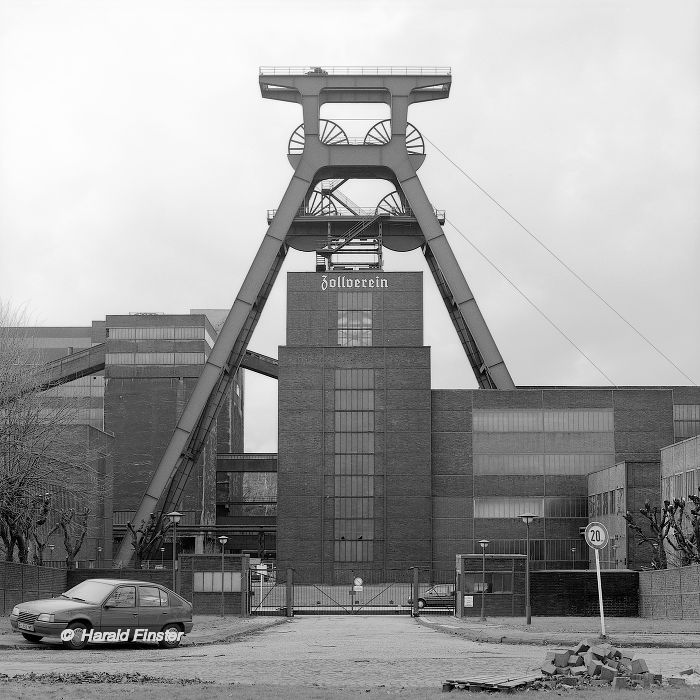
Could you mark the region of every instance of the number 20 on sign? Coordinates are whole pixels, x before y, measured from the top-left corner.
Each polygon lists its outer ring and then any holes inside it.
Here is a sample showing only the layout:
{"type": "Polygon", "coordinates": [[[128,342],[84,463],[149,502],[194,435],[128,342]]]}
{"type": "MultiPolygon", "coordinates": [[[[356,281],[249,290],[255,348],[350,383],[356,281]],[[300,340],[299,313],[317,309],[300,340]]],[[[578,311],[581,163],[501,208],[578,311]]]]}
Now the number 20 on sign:
{"type": "Polygon", "coordinates": [[[599,551],[607,545],[609,537],[606,527],[602,523],[592,522],[587,525],[585,532],[585,539],[587,543],[595,552],[596,569],[601,625],[601,637],[605,638],[606,636],[603,606],[602,587],[601,583],[599,551]]]}

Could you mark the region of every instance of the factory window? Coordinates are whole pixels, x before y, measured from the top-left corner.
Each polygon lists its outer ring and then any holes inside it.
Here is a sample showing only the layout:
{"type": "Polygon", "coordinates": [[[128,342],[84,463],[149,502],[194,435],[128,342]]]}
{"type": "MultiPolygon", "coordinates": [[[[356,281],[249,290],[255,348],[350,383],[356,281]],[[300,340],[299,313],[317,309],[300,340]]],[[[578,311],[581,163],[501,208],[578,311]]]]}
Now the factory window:
{"type": "Polygon", "coordinates": [[[335,406],[337,410],[351,410],[355,411],[362,410],[374,410],[374,391],[358,390],[335,390],[335,406]]]}
{"type": "Polygon", "coordinates": [[[205,328],[201,327],[112,327],[107,329],[107,337],[114,340],[196,340],[205,338],[205,328]]]}
{"type": "Polygon", "coordinates": [[[688,438],[700,434],[700,405],[673,405],[674,434],[676,439],[688,438]]]}
{"type": "Polygon", "coordinates": [[[374,433],[335,433],[335,452],[342,454],[371,454],[375,452],[374,433]]]}
{"type": "Polygon", "coordinates": [[[355,346],[372,346],[372,292],[338,292],[338,309],[337,313],[338,345],[350,347],[355,346]]]}
{"type": "Polygon", "coordinates": [[[353,412],[335,411],[335,428],[336,432],[361,432],[374,431],[374,411],[351,411],[353,412]]]}
{"type": "Polygon", "coordinates": [[[335,496],[352,497],[370,497],[374,495],[374,478],[371,476],[336,476],[334,492],[335,496]]]}
{"type": "Polygon", "coordinates": [[[556,410],[524,409],[477,409],[473,411],[473,431],[478,432],[610,432],[614,431],[613,408],[608,409],[556,410]]]}
{"type": "Polygon", "coordinates": [[[373,520],[359,519],[337,519],[335,522],[335,540],[342,540],[351,541],[370,540],[374,539],[374,524],[373,520]]]}
{"type": "Polygon", "coordinates": [[[697,495],[696,487],[695,482],[695,474],[693,470],[686,472],[686,489],[688,495],[697,495]]]}
{"type": "Polygon", "coordinates": [[[335,541],[334,552],[334,557],[336,562],[368,562],[373,561],[373,541],[335,541]]]}
{"type": "Polygon", "coordinates": [[[465,573],[462,577],[464,588],[463,592],[467,594],[476,593],[480,593],[483,589],[484,578],[485,580],[485,593],[512,593],[512,573],[490,572],[486,571],[485,574],[479,573],[465,573]]]}
{"type": "Polygon", "coordinates": [[[222,579],[224,592],[241,592],[241,576],[240,572],[228,571],[223,572],[219,571],[197,571],[193,572],[193,586],[194,592],[222,592],[222,579]]]}
{"type": "Polygon", "coordinates": [[[166,353],[151,352],[147,353],[107,353],[105,358],[106,364],[117,365],[190,365],[203,364],[206,358],[204,353],[191,352],[173,353],[166,353]]]}
{"type": "Polygon", "coordinates": [[[474,518],[517,518],[520,514],[528,512],[541,516],[543,512],[543,499],[540,497],[524,498],[496,497],[474,498],[474,518]]]}
{"type": "Polygon", "coordinates": [[[545,505],[545,517],[570,518],[586,518],[586,499],[582,497],[547,497],[544,499],[545,505]]]}
{"type": "Polygon", "coordinates": [[[335,497],[335,519],[353,519],[357,518],[368,519],[373,519],[374,515],[374,499],[370,497],[364,498],[342,497],[335,497]]]}
{"type": "Polygon", "coordinates": [[[535,454],[488,455],[475,454],[473,458],[473,467],[475,475],[521,474],[532,475],[542,475],[544,472],[544,456],[535,454]]]}
{"type": "Polygon", "coordinates": [[[685,497],[684,494],[685,489],[684,486],[684,474],[675,474],[674,477],[674,488],[673,499],[681,499],[685,497]]]}
{"type": "Polygon", "coordinates": [[[624,488],[619,488],[615,490],[616,502],[616,514],[620,515],[624,513],[624,488]]]}
{"type": "Polygon", "coordinates": [[[335,454],[335,475],[374,475],[374,454],[335,454]]]}
{"type": "Polygon", "coordinates": [[[544,455],[545,473],[553,475],[586,475],[603,467],[615,464],[615,455],[612,453],[603,453],[601,454],[550,454],[544,455]]]}

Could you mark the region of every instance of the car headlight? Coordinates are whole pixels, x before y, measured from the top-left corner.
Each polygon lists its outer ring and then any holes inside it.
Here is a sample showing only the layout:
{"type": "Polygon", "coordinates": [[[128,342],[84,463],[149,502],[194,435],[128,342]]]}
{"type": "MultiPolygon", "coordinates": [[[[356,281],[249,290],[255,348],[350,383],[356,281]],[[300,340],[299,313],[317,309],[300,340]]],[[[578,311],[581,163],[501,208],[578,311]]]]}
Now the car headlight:
{"type": "Polygon", "coordinates": [[[12,610],[11,615],[14,616],[19,616],[20,612],[20,608],[19,606],[15,606],[12,610]]]}
{"type": "Polygon", "coordinates": [[[54,614],[43,613],[38,616],[37,621],[42,622],[54,622],[54,614]]]}

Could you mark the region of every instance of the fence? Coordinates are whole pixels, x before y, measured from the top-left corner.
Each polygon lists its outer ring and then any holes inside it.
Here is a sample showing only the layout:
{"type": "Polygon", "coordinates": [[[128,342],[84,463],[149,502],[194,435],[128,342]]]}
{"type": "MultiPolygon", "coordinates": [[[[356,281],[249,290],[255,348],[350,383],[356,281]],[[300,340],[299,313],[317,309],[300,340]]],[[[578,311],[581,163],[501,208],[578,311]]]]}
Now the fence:
{"type": "Polygon", "coordinates": [[[639,615],[643,618],[700,620],[700,564],[670,569],[653,571],[643,571],[639,573],[639,615]]]}
{"type": "Polygon", "coordinates": [[[0,562],[0,613],[9,614],[14,606],[24,601],[51,597],[59,594],[67,589],[67,570],[10,562],[0,562]]]}

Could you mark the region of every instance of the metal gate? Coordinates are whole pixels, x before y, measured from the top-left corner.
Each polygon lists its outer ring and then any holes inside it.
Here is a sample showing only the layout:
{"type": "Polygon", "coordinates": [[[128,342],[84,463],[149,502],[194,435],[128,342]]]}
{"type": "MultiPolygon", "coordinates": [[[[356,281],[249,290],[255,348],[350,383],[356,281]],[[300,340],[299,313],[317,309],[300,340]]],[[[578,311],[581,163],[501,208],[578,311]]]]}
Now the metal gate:
{"type": "MultiPolygon", "coordinates": [[[[273,571],[263,577],[252,571],[249,585],[250,597],[250,614],[255,615],[319,615],[340,614],[373,615],[412,614],[413,604],[414,573],[410,570],[377,572],[347,571],[337,575],[334,583],[321,583],[296,575],[291,568],[285,572],[273,571]]],[[[418,587],[419,614],[454,615],[454,605],[455,575],[454,571],[426,572],[420,571],[418,587]]]]}

